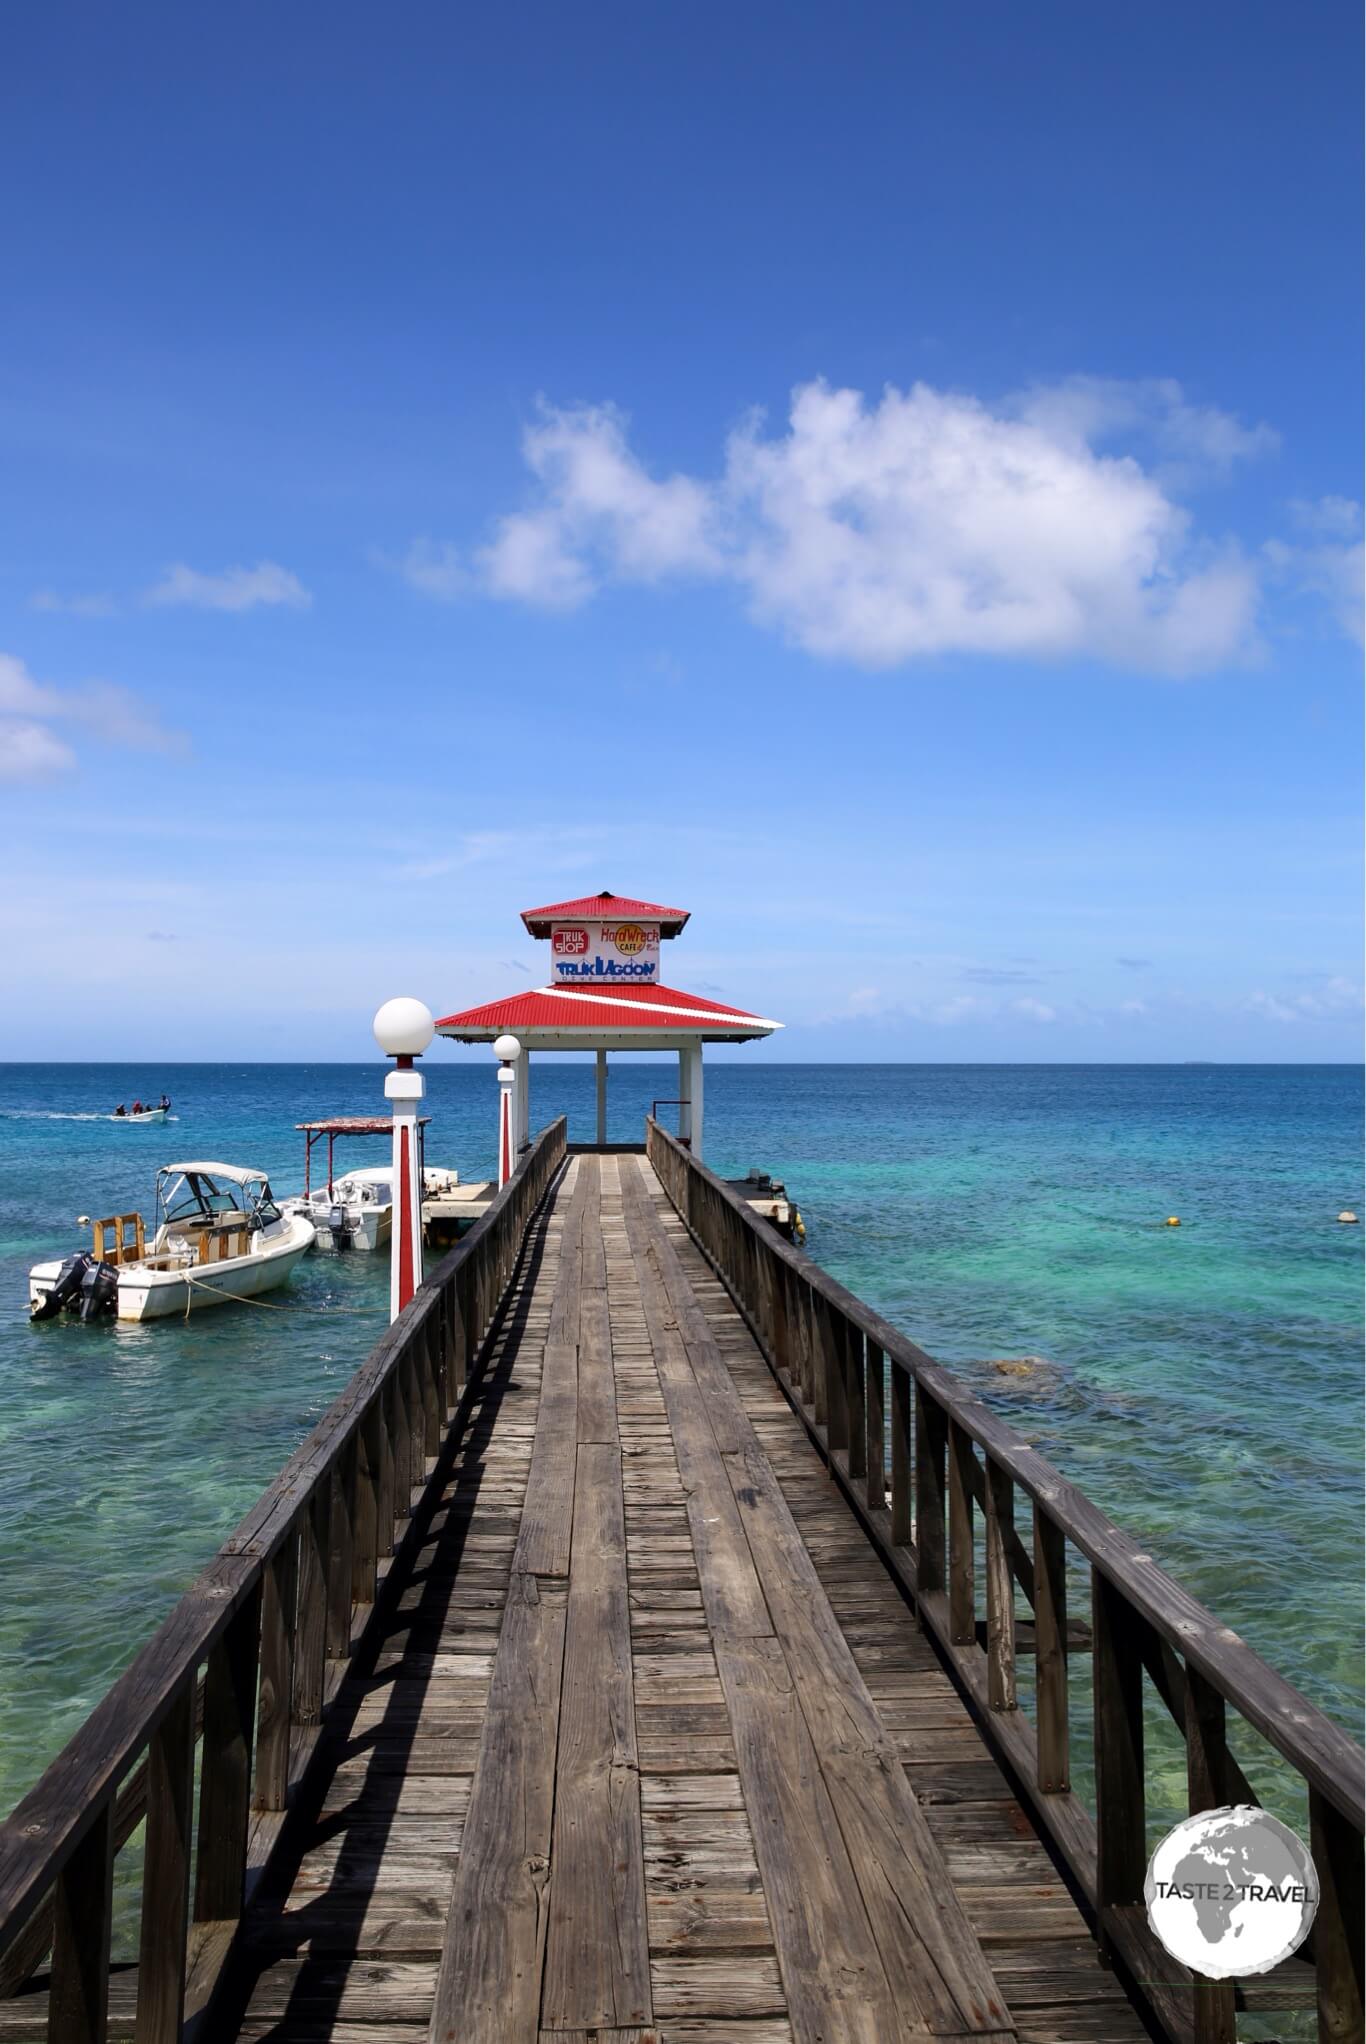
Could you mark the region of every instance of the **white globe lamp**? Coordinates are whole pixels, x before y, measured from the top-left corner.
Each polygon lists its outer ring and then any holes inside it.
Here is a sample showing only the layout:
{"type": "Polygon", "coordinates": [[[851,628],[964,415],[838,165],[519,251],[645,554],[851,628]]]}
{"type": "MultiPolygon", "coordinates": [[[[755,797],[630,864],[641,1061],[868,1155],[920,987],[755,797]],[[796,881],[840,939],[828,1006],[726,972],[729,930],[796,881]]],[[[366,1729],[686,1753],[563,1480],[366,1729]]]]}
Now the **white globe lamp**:
{"type": "Polygon", "coordinates": [[[435,1032],[434,1018],[424,1003],[412,997],[396,997],[385,1002],[376,1013],[372,1027],[377,1044],[388,1056],[420,1056],[431,1045],[435,1032]]]}
{"type": "Polygon", "coordinates": [[[520,1055],[522,1047],[519,1039],[514,1034],[504,1033],[495,1039],[492,1046],[495,1055],[503,1064],[514,1063],[520,1055]]]}

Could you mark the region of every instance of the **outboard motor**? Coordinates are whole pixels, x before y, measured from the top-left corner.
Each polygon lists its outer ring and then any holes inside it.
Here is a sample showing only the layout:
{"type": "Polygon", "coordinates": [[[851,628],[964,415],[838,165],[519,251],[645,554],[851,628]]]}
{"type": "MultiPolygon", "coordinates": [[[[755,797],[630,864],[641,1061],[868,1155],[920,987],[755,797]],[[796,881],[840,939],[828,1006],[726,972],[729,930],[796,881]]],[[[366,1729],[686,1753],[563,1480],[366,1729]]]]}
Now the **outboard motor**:
{"type": "Polygon", "coordinates": [[[118,1267],[106,1262],[96,1263],[91,1256],[82,1278],[80,1294],[80,1317],[83,1322],[92,1321],[104,1313],[114,1311],[117,1303],[118,1281],[118,1267]]]}
{"type": "Polygon", "coordinates": [[[31,1320],[38,1321],[57,1316],[65,1307],[74,1310],[79,1304],[82,1284],[87,1271],[95,1262],[89,1251],[75,1253],[63,1262],[49,1291],[31,1307],[31,1320]]]}
{"type": "Polygon", "coordinates": [[[336,1204],[331,1208],[328,1224],[332,1239],[334,1249],[338,1251],[349,1250],[353,1247],[353,1236],[344,1205],[336,1204]]]}

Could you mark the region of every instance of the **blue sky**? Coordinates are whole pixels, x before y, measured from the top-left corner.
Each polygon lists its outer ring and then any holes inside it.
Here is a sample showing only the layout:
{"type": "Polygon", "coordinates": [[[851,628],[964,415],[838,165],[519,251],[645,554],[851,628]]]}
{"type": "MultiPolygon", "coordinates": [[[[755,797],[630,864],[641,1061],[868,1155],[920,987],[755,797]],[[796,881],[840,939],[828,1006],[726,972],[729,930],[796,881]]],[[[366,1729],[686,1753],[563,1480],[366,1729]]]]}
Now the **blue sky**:
{"type": "Polygon", "coordinates": [[[0,149],[6,315],[0,333],[0,934],[11,969],[0,1056],[365,1057],[373,1007],[398,990],[453,1008],[533,981],[544,954],[520,935],[520,907],[601,885],[691,907],[668,977],[788,1021],[761,1056],[959,1059],[1344,1058],[1360,1044],[1360,24],[1347,4],[1158,6],[598,6],[83,8],[57,4],[7,16],[0,149]]]}

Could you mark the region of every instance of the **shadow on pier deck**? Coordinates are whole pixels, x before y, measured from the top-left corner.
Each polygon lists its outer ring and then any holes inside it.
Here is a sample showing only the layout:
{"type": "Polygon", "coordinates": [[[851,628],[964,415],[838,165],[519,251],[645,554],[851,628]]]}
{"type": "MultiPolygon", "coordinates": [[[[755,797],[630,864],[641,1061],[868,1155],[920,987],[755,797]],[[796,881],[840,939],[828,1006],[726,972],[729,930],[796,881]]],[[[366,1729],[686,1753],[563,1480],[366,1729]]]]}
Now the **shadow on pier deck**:
{"type": "MultiPolygon", "coordinates": [[[[914,1387],[868,1339],[857,1357],[819,1290],[803,1301],[724,1188],[654,1130],[650,1152],[563,1154],[563,1130],[516,1203],[502,1205],[502,1247],[429,1304],[414,1368],[400,1326],[324,1439],[306,1447],[225,1551],[240,1567],[157,1706],[180,1717],[178,1761],[158,1729],[139,1804],[114,1793],[149,1726],[104,1727],[101,1818],[69,1822],[54,1908],[0,1851],[0,1938],[39,1963],[55,1936],[52,2036],[86,2044],[110,2034],[169,2044],[189,2011],[198,2044],[389,2044],[874,2044],[936,2036],[1046,2044],[1161,2036],[1233,2039],[1235,1988],[1193,1986],[1171,1963],[1137,1991],[1145,1950],[1121,1900],[1104,1918],[1107,1966],[1093,1936],[1097,1865],[1067,1787],[1065,1571],[1047,1522],[1030,1560],[1013,1528],[1001,1455],[1030,1453],[985,1413],[971,1436],[935,1417],[929,1358],[914,1387]],[[139,1969],[107,1971],[109,1861],[152,1797],[139,1969]],[[1015,1711],[1016,1582],[1027,1577],[1038,1662],[1036,1791],[991,1719],[1015,1711]],[[208,1657],[198,1863],[190,1879],[192,1717],[197,1657],[208,1657]],[[986,1639],[978,1645],[973,1502],[986,1511],[986,1639]],[[734,1298],[703,1253],[736,1249],[734,1298]],[[1041,1822],[1039,1784],[1068,1814],[1041,1822]],[[477,1359],[464,1332],[493,1325],[477,1359]],[[394,1560],[378,1528],[399,1520],[394,1560]],[[913,1491],[921,1542],[907,1544],[913,1491]]],[[[1324,1790],[1345,1758],[1321,1720],[1305,1735],[1321,1869],[1337,1889],[1316,1933],[1315,1961],[1276,1981],[1271,2005],[1319,1999],[1322,2036],[1358,2035],[1360,1980],[1350,1913],[1361,1842],[1324,1790]]],[[[1144,1853],[1141,1750],[1102,1764],[1104,1878],[1131,1878],[1144,1853]]],[[[1148,1641],[1138,1618],[1107,1644],[1101,1595],[1097,1708],[1129,1726],[1148,1641]]],[[[1216,1802],[1240,1787],[1200,1672],[1153,1662],[1203,1708],[1199,1749],[1216,1802]]],[[[45,2033],[49,1979],[40,1971],[0,2006],[0,2043],[45,2033]]],[[[66,1808],[48,1776],[5,1833],[66,1808]]]]}

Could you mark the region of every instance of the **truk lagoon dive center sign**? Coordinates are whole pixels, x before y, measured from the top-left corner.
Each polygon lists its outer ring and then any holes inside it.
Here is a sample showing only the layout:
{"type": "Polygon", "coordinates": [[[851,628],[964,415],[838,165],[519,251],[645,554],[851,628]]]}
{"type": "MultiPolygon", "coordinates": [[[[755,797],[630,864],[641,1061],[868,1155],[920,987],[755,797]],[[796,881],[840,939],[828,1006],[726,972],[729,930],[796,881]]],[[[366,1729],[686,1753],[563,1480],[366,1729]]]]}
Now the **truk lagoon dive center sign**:
{"type": "Polygon", "coordinates": [[[660,925],[628,921],[593,921],[553,925],[551,933],[553,972],[555,983],[580,985],[601,984],[646,984],[660,980],[660,925]]]}

